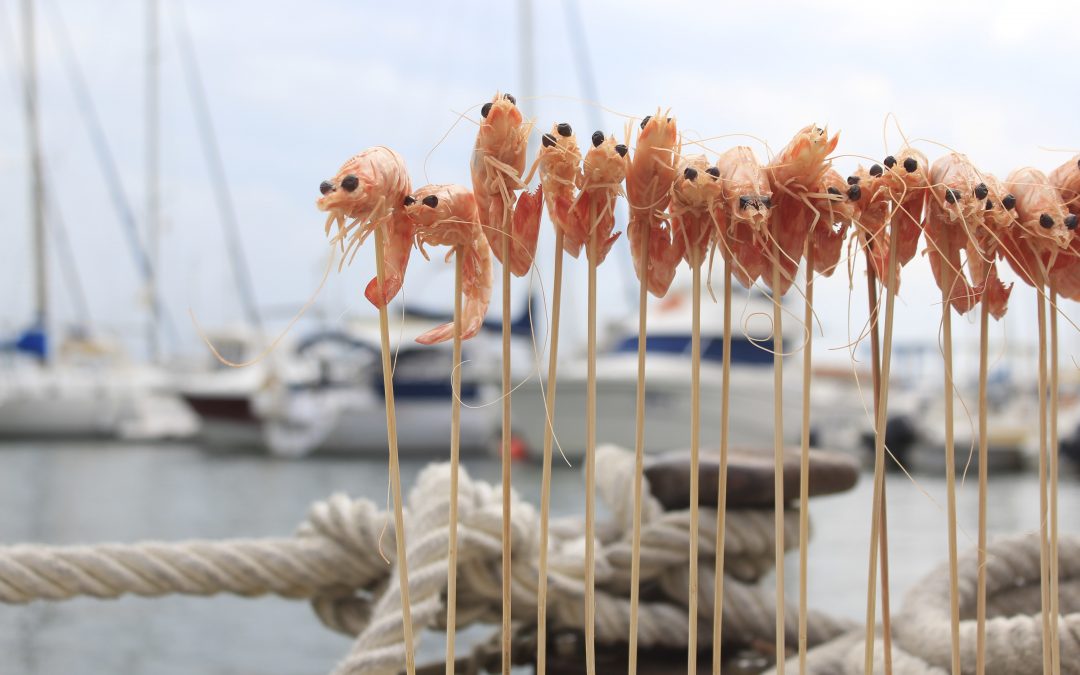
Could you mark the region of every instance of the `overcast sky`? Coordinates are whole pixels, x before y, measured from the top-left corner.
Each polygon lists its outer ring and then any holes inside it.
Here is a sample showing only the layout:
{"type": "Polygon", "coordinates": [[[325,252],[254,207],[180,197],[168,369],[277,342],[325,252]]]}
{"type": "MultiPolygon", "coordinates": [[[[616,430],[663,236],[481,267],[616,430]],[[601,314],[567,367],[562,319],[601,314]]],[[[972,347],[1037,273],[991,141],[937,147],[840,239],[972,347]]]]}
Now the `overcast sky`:
{"type": "MultiPolygon", "coordinates": [[[[165,301],[176,320],[181,349],[197,348],[186,309],[190,306],[208,326],[238,321],[241,310],[228,272],[221,227],[183,78],[174,25],[186,13],[201,66],[259,301],[281,322],[315,289],[327,257],[321,217],[314,208],[318,184],[357,150],[383,143],[406,157],[416,186],[429,182],[469,182],[467,165],[476,125],[456,118],[500,90],[513,92],[540,127],[568,120],[585,139],[596,125],[620,133],[627,118],[671,106],[688,138],[744,133],[766,139],[776,151],[802,126],[813,121],[842,132],[836,165],[843,174],[898,147],[901,135],[885,118],[891,112],[909,138],[931,139],[967,153],[984,170],[1002,177],[1020,165],[1054,168],[1080,148],[1076,25],[1080,25],[1078,3],[753,3],[741,8],[714,3],[534,2],[531,24],[535,57],[532,92],[522,75],[519,3],[163,2],[162,89],[162,206],[165,225],[160,266],[165,301]],[[582,61],[576,54],[569,25],[581,31],[595,77],[598,106],[584,102],[582,61]]],[[[138,276],[84,130],[54,33],[56,9],[66,22],[136,213],[144,214],[143,151],[144,3],[138,0],[40,0],[38,22],[42,125],[49,193],[66,222],[94,319],[106,329],[134,334],[145,319],[138,276]]],[[[0,290],[0,328],[11,331],[30,317],[27,140],[18,91],[19,2],[0,0],[0,92],[0,290]]],[[[857,265],[850,311],[846,273],[817,286],[817,307],[826,331],[815,345],[823,356],[834,355],[865,318],[862,267],[857,265]]],[[[896,339],[933,343],[940,319],[939,296],[923,256],[905,269],[896,339]]],[[[374,269],[365,255],[324,289],[319,305],[330,319],[369,312],[360,292],[374,269]]],[[[608,319],[625,313],[636,285],[624,243],[600,270],[602,307],[608,319]]],[[[445,291],[451,268],[417,259],[405,295],[432,307],[450,308],[445,291]]],[[[1013,345],[1035,337],[1032,291],[1017,287],[1006,326],[994,328],[1013,345]]],[[[567,296],[578,317],[584,310],[584,263],[568,264],[567,296]]],[[[73,315],[53,262],[52,293],[57,320],[67,322],[73,315]]],[[[550,285],[551,227],[544,227],[539,264],[545,284],[550,285]]],[[[750,143],[764,159],[765,149],[743,137],[712,140],[714,150],[750,143]]],[[[958,341],[974,339],[975,318],[959,321],[958,341]]],[[[919,145],[932,158],[945,151],[928,142],[919,145]]]]}

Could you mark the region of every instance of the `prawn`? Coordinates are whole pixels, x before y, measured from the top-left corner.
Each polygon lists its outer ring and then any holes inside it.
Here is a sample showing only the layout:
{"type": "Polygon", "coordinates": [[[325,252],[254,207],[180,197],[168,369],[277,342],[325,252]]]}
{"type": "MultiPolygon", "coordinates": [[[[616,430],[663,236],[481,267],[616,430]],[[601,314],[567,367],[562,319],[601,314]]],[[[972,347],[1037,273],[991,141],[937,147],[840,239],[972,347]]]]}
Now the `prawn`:
{"type": "Polygon", "coordinates": [[[553,125],[551,132],[543,135],[537,161],[539,166],[541,186],[544,202],[552,222],[563,234],[563,250],[577,259],[585,242],[584,235],[574,226],[572,211],[576,189],[581,183],[581,168],[582,156],[570,124],[564,122],[553,125]]]}
{"type": "Polygon", "coordinates": [[[615,204],[618,197],[625,194],[622,186],[629,170],[628,149],[626,145],[617,143],[613,135],[605,136],[602,131],[595,131],[591,138],[592,146],[584,158],[580,187],[573,208],[572,228],[575,232],[574,238],[583,242],[588,250],[595,234],[598,250],[590,252],[598,264],[603,262],[621,233],[612,234],[615,223],[615,204]]]}
{"type": "Polygon", "coordinates": [[[681,156],[677,168],[677,177],[672,187],[670,208],[673,248],[692,267],[698,267],[704,262],[707,252],[713,245],[717,233],[712,215],[714,204],[722,199],[722,189],[719,169],[711,166],[704,155],[681,156]]]}
{"type": "MultiPolygon", "coordinates": [[[[482,232],[475,199],[471,191],[461,185],[427,185],[404,199],[404,212],[413,225],[417,246],[426,259],[425,245],[444,245],[454,247],[447,255],[447,260],[459,249],[463,255],[462,294],[464,298],[461,335],[462,340],[474,337],[480,330],[490,302],[493,284],[491,253],[482,232]]],[[[444,342],[452,338],[454,325],[451,321],[428,331],[416,338],[417,343],[428,345],[444,342]]]]}
{"type": "Polygon", "coordinates": [[[641,121],[626,179],[626,191],[630,209],[630,218],[627,231],[636,273],[652,294],[658,297],[664,296],[673,280],[681,253],[674,249],[670,227],[662,216],[670,201],[670,191],[675,179],[675,161],[680,143],[675,119],[661,114],[658,109],[657,115],[647,116],[641,121]],[[647,235],[647,251],[642,251],[643,235],[647,235]],[[647,264],[643,268],[643,259],[647,255],[647,264]]]}
{"type": "Polygon", "coordinates": [[[1011,172],[1006,181],[1006,188],[1015,198],[1017,223],[1002,240],[1002,248],[1011,267],[1025,282],[1034,287],[1041,287],[1045,281],[1040,274],[1035,276],[1037,269],[1053,269],[1059,254],[1069,248],[1073,230],[1076,226],[1076,215],[1068,212],[1058,191],[1043,172],[1033,168],[1023,168],[1011,172]]]}
{"type": "Polygon", "coordinates": [[[1057,189],[1070,213],[1080,215],[1080,153],[1056,169],[1049,174],[1049,180],[1057,189]]]}
{"type": "Polygon", "coordinates": [[[958,153],[949,153],[935,161],[930,170],[931,192],[924,225],[928,246],[927,253],[934,278],[949,303],[958,313],[963,314],[972,309],[978,301],[978,297],[965,273],[961,259],[961,251],[967,249],[969,260],[982,256],[977,251],[973,257],[969,242],[976,242],[976,228],[985,221],[985,204],[989,189],[974,166],[967,157],[958,153]],[[948,277],[954,280],[951,288],[943,286],[943,265],[948,265],[952,272],[948,277]]]}
{"type": "Polygon", "coordinates": [[[813,271],[827,277],[832,275],[839,263],[848,230],[857,217],[858,211],[858,203],[862,195],[862,191],[857,181],[851,184],[833,169],[829,167],[822,176],[819,183],[819,194],[808,196],[813,208],[820,214],[820,220],[809,232],[815,251],[813,271]]]}
{"type": "Polygon", "coordinates": [[[720,175],[722,199],[717,202],[712,212],[720,225],[717,238],[733,262],[732,273],[746,287],[751,287],[768,268],[766,245],[773,201],[767,173],[757,160],[751,148],[737,145],[719,156],[716,165],[720,175]]]}
{"type": "Polygon", "coordinates": [[[525,123],[512,94],[496,95],[491,102],[485,103],[481,110],[482,119],[470,163],[474,195],[484,233],[495,256],[502,264],[507,265],[515,276],[524,276],[531,268],[536,249],[543,203],[542,186],[534,193],[524,192],[513,207],[514,193],[526,187],[521,178],[525,167],[527,143],[533,123],[525,123]],[[509,260],[503,260],[504,237],[509,237],[509,260]]]}
{"type": "MultiPolygon", "coordinates": [[[[889,225],[898,227],[897,236],[897,263],[902,267],[912,260],[918,251],[918,245],[922,229],[922,221],[931,183],[928,174],[930,166],[924,154],[905,144],[896,155],[885,156],[881,165],[874,165],[881,171],[880,182],[886,188],[893,207],[889,220],[889,225]]],[[[872,166],[871,173],[875,172],[872,166]]]]}
{"type": "Polygon", "coordinates": [[[413,242],[412,224],[403,216],[402,205],[410,190],[410,181],[404,161],[399,154],[387,147],[377,146],[363,151],[346,161],[333,178],[320,183],[321,196],[316,203],[317,209],[328,213],[325,229],[328,235],[332,224],[337,224],[337,233],[332,241],[342,243],[344,254],[342,264],[349,258],[350,249],[355,253],[375,228],[384,225],[383,248],[384,263],[383,288],[379,284],[378,277],[371,279],[365,290],[365,296],[375,307],[385,307],[401,289],[413,242]]]}
{"type": "MultiPolygon", "coordinates": [[[[1080,155],[1077,155],[1051,173],[1049,177],[1050,182],[1056,187],[1069,213],[1064,220],[1067,229],[1074,232],[1077,226],[1077,219],[1080,214],[1080,155]]],[[[1075,300],[1080,299],[1080,274],[1078,274],[1077,260],[1080,256],[1080,240],[1074,235],[1070,240],[1069,255],[1061,257],[1050,271],[1050,277],[1057,292],[1063,296],[1075,300]]]]}
{"type": "Polygon", "coordinates": [[[1002,182],[993,175],[985,174],[982,179],[987,188],[987,196],[983,218],[983,227],[979,228],[973,241],[976,251],[968,250],[967,261],[972,277],[978,285],[976,291],[992,316],[999,321],[1004,316],[1013,285],[1012,283],[1006,285],[999,279],[996,260],[1001,254],[1000,245],[1003,238],[1016,221],[1015,197],[1007,192],[1002,182]]]}

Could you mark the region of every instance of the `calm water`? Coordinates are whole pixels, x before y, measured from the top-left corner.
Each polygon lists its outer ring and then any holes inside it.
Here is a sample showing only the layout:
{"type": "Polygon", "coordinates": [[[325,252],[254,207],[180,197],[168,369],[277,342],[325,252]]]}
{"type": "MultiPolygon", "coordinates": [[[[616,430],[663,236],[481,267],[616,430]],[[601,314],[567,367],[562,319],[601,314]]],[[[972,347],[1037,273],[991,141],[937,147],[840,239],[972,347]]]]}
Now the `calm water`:
{"type": "MultiPolygon", "coordinates": [[[[304,517],[309,504],[338,490],[384,502],[386,493],[386,464],[346,459],[279,461],[251,455],[212,456],[190,446],[140,446],[109,444],[19,444],[0,445],[0,543],[31,542],[59,544],[160,539],[278,536],[290,534],[304,517]]],[[[0,675],[69,675],[73,673],[233,674],[257,672],[267,675],[325,673],[349,650],[349,639],[324,629],[304,603],[267,597],[260,599],[174,597],[161,599],[82,600],[25,607],[0,606],[0,675]]],[[[865,611],[865,580],[869,522],[870,482],[866,475],[854,491],[813,501],[810,606],[857,620],[865,611]]],[[[917,486],[902,476],[889,476],[891,574],[896,598],[947,555],[943,480],[919,475],[917,486]]],[[[1035,529],[1038,521],[1038,488],[1033,476],[993,476],[989,515],[992,534],[1035,529]]],[[[553,506],[559,515],[583,511],[582,474],[564,467],[555,474],[553,506]]],[[[1074,476],[1061,482],[1061,531],[1079,532],[1080,493],[1074,476]]],[[[961,548],[970,547],[976,535],[976,493],[973,481],[960,491],[961,548]]],[[[513,484],[525,497],[538,504],[539,466],[516,465],[513,484]]],[[[469,461],[472,476],[492,482],[499,480],[497,461],[469,461]]],[[[437,660],[443,650],[437,635],[427,635],[423,644],[424,661],[437,660]]],[[[404,485],[410,485],[422,462],[403,464],[404,485]]],[[[790,591],[796,590],[796,560],[789,554],[787,569],[790,591]]],[[[483,637],[483,628],[468,635],[483,637]]]]}

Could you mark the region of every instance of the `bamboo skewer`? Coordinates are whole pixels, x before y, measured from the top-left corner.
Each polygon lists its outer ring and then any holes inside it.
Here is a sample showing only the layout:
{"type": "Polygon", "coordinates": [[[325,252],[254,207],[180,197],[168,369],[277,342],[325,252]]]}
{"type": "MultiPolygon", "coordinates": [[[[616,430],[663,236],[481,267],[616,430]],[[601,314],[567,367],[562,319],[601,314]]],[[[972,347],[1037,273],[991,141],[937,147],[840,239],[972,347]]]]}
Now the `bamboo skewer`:
{"type": "Polygon", "coordinates": [[[446,675],[454,675],[455,654],[458,540],[458,493],[460,449],[461,385],[462,350],[462,328],[461,323],[462,305],[463,267],[464,247],[459,245],[455,249],[454,316],[452,358],[452,395],[450,447],[451,465],[449,507],[448,577],[446,599],[447,604],[446,647],[446,675]]]}
{"type": "MultiPolygon", "coordinates": [[[[403,630],[405,645],[405,668],[407,675],[415,675],[415,654],[407,565],[402,490],[401,486],[396,417],[390,354],[388,311],[385,302],[379,308],[381,351],[389,457],[389,472],[393,495],[396,553],[398,567],[402,609],[403,630]]],[[[383,282],[384,272],[383,240],[385,236],[382,225],[375,228],[375,241],[377,282],[380,289],[384,288],[383,282]]]]}
{"type": "MultiPolygon", "coordinates": [[[[952,355],[951,306],[951,298],[954,280],[952,267],[946,262],[942,267],[942,318],[944,369],[944,416],[948,533],[948,555],[949,559],[951,635],[952,646],[951,665],[953,675],[961,675],[960,657],[959,608],[959,599],[956,533],[957,529],[956,514],[956,497],[954,423],[954,395],[952,355]]],[[[944,236],[950,236],[947,229],[944,236]]]]}
{"type": "MultiPolygon", "coordinates": [[[[882,627],[885,675],[892,675],[891,628],[891,610],[890,606],[887,504],[887,483],[883,474],[881,486],[881,502],[879,547],[881,586],[882,627]]],[[[872,387],[875,419],[880,402],[881,382],[881,348],[878,327],[879,308],[876,272],[867,255],[867,277],[870,337],[872,365],[872,387]]]]}
{"type": "Polygon", "coordinates": [[[1051,638],[1051,624],[1049,610],[1048,563],[1049,552],[1047,527],[1048,523],[1047,472],[1047,361],[1046,346],[1047,336],[1045,298],[1045,270],[1037,286],[1038,346],[1039,423],[1040,540],[1040,576],[1042,607],[1042,621],[1043,671],[1044,675],[1050,675],[1052,671],[1051,638]]]}
{"type": "Polygon", "coordinates": [[[1061,670],[1060,657],[1059,622],[1058,513],[1058,457],[1059,453],[1058,434],[1058,389],[1059,381],[1057,314],[1057,296],[1054,284],[1051,280],[1049,287],[1050,372],[1049,449],[1050,494],[1049,499],[1049,550],[1049,609],[1051,620],[1051,659],[1053,675],[1060,675],[1061,670]]]}
{"type": "Polygon", "coordinates": [[[879,385],[875,415],[875,462],[868,577],[867,606],[865,630],[864,672],[873,673],[874,636],[875,630],[878,555],[879,545],[887,553],[887,548],[880,542],[888,536],[884,524],[884,502],[885,426],[890,376],[896,279],[897,228],[890,225],[890,242],[886,283],[885,314],[880,362],[879,385]]]}
{"type": "Polygon", "coordinates": [[[778,239],[772,236],[773,262],[772,266],[773,334],[774,404],[774,523],[775,549],[776,601],[776,675],[784,675],[785,648],[784,593],[784,529],[783,428],[782,393],[783,378],[782,369],[783,349],[780,283],[781,275],[779,262],[780,258],[778,239]]]}
{"type": "Polygon", "coordinates": [[[590,207],[590,221],[593,225],[587,252],[588,264],[587,382],[586,435],[586,454],[585,575],[586,580],[585,597],[586,668],[589,675],[595,674],[595,498],[596,408],[596,331],[597,241],[594,208],[590,207]]]}
{"type": "Polygon", "coordinates": [[[631,564],[630,613],[630,625],[628,667],[628,675],[636,675],[637,668],[638,619],[640,595],[640,567],[641,521],[644,464],[645,380],[647,303],[647,275],[649,267],[649,227],[641,227],[641,250],[639,304],[638,366],[636,399],[634,501],[631,564]]]}
{"type": "Polygon", "coordinates": [[[721,418],[720,459],[718,481],[715,557],[713,644],[713,675],[720,675],[722,656],[722,632],[726,522],[726,507],[728,452],[728,432],[730,405],[730,368],[732,279],[730,255],[725,246],[724,255],[724,289],[721,418]]]}
{"type": "Polygon", "coordinates": [[[502,675],[510,675],[512,643],[511,626],[511,452],[511,378],[510,329],[511,325],[510,290],[511,273],[510,268],[510,216],[505,212],[503,217],[502,256],[502,419],[501,442],[502,511],[502,675]]]}
{"type": "Polygon", "coordinates": [[[976,675],[985,675],[986,630],[986,565],[988,466],[988,444],[987,431],[988,423],[987,396],[988,374],[988,328],[989,306],[985,298],[981,301],[980,322],[979,393],[979,418],[978,479],[979,483],[978,506],[977,585],[976,610],[976,675]]]}
{"type": "Polygon", "coordinates": [[[701,262],[695,256],[691,264],[692,272],[692,322],[691,345],[691,457],[689,496],[690,504],[690,548],[688,602],[688,675],[696,675],[698,662],[697,645],[698,611],[698,595],[699,503],[700,429],[700,359],[701,355],[700,324],[701,302],[701,262]]]}
{"type": "Polygon", "coordinates": [[[800,470],[799,573],[798,659],[799,673],[805,672],[806,668],[807,634],[808,630],[807,621],[808,546],[809,530],[809,516],[808,511],[810,463],[809,459],[810,437],[810,394],[812,371],[812,354],[814,270],[814,242],[808,237],[805,254],[806,260],[805,305],[804,321],[807,331],[803,362],[803,380],[800,470]]]}
{"type": "Polygon", "coordinates": [[[543,472],[541,497],[539,567],[537,595],[537,650],[536,675],[544,675],[546,671],[546,625],[548,581],[547,577],[549,526],[554,431],[555,403],[557,383],[557,366],[561,303],[563,255],[563,231],[556,227],[552,310],[551,311],[549,358],[547,381],[548,385],[546,405],[547,418],[544,430],[543,451],[543,472]]]}

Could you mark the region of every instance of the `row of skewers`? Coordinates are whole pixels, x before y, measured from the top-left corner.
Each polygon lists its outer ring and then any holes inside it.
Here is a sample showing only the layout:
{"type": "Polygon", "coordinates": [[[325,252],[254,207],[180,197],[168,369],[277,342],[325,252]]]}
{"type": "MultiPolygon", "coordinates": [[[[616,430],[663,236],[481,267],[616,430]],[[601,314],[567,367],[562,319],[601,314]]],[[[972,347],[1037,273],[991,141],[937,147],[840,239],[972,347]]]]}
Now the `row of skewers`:
{"type": "MultiPolygon", "coordinates": [[[[542,135],[538,155],[527,171],[527,146],[532,129],[509,94],[498,94],[483,106],[471,163],[472,186],[433,184],[413,190],[403,159],[390,148],[374,147],[355,156],[320,186],[319,210],[327,212],[326,230],[348,261],[373,233],[377,272],[364,294],[380,310],[390,458],[408,674],[415,672],[386,307],[399,291],[414,247],[427,259],[427,246],[448,246],[455,263],[454,320],[416,338],[425,345],[453,340],[452,469],[447,614],[447,673],[453,673],[456,596],[456,524],[461,342],[478,333],[491,300],[494,257],[502,266],[503,316],[509,316],[509,280],[531,272],[544,209],[556,229],[541,516],[537,670],[545,673],[547,567],[546,562],[563,257],[584,255],[588,266],[588,372],[586,446],[586,530],[593,533],[595,482],[596,271],[621,234],[614,231],[616,202],[623,196],[629,204],[627,235],[640,287],[635,503],[631,594],[630,673],[636,672],[643,456],[646,299],[665,294],[683,260],[693,272],[690,576],[688,619],[688,671],[697,672],[698,501],[701,269],[717,253],[724,261],[724,358],[713,636],[714,672],[720,672],[732,278],[749,287],[760,281],[773,291],[775,418],[776,654],[785,654],[784,619],[781,357],[783,353],[780,301],[805,263],[806,326],[811,326],[814,277],[834,273],[848,244],[866,255],[875,379],[875,471],[869,563],[866,662],[870,672],[876,617],[877,573],[880,567],[887,670],[889,662],[884,428],[888,389],[893,309],[902,268],[917,255],[921,239],[943,299],[949,547],[953,586],[953,673],[960,673],[959,614],[956,580],[956,515],[952,428],[951,308],[963,314],[981,303],[982,352],[980,402],[980,553],[985,550],[986,449],[985,414],[987,316],[1003,317],[1012,288],[998,277],[997,262],[1002,260],[1039,293],[1041,450],[1040,475],[1044,552],[1044,655],[1047,672],[1055,672],[1056,617],[1056,454],[1046,449],[1056,447],[1056,297],[1080,299],[1080,244],[1075,235],[1080,207],[1080,158],[1074,158],[1048,176],[1030,167],[1012,172],[1004,182],[979,171],[965,155],[952,152],[931,163],[911,145],[845,178],[830,165],[839,137],[816,125],[805,126],[769,163],[761,164],[748,146],[733,147],[712,161],[679,136],[675,119],[660,110],[626,129],[622,141],[600,130],[590,135],[584,154],[570,123],[557,123],[542,135]],[[1047,409],[1046,304],[1050,306],[1051,400],[1047,409]],[[878,283],[884,291],[884,337],[879,337],[878,283]],[[539,172],[539,188],[528,192],[533,172],[539,172]]],[[[503,671],[510,667],[510,371],[509,322],[503,321],[503,671]]],[[[800,551],[799,660],[805,659],[810,358],[804,362],[800,551]]],[[[593,536],[586,536],[586,672],[595,673],[593,536]]],[[[985,620],[984,559],[980,559],[979,673],[985,620]]]]}

